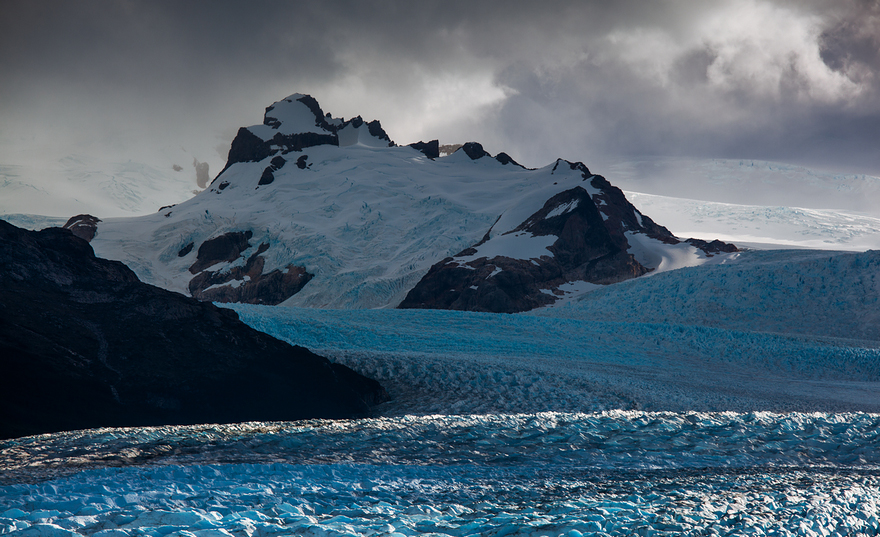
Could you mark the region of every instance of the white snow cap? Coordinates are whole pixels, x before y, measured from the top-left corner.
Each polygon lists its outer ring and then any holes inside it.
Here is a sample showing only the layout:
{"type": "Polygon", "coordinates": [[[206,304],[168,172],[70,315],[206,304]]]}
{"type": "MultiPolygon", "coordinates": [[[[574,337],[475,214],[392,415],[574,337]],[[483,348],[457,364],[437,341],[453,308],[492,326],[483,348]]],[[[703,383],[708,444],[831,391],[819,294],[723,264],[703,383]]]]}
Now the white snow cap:
{"type": "Polygon", "coordinates": [[[385,132],[380,127],[377,132],[372,128],[379,125],[364,121],[360,116],[346,120],[342,118],[334,118],[324,112],[317,101],[309,95],[295,93],[274,103],[266,109],[263,124],[246,128],[264,141],[270,141],[276,134],[291,135],[311,133],[322,135],[337,136],[339,146],[364,145],[372,147],[386,147],[393,145],[385,132]]]}
{"type": "Polygon", "coordinates": [[[248,127],[250,131],[264,140],[270,140],[277,132],[285,135],[306,133],[327,134],[333,134],[333,131],[322,126],[322,112],[316,100],[307,95],[296,93],[274,103],[266,109],[263,125],[256,125],[248,127]],[[309,101],[313,102],[314,106],[309,107],[309,101]]]}

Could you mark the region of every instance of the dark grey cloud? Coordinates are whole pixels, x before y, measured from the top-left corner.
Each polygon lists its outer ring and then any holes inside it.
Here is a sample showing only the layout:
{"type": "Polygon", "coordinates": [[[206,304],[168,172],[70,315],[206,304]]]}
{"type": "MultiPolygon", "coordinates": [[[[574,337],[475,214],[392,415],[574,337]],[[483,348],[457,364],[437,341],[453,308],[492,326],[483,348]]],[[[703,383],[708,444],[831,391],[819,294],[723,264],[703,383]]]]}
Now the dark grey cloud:
{"type": "MultiPolygon", "coordinates": [[[[480,139],[492,152],[505,151],[528,164],[541,165],[559,156],[589,163],[647,155],[667,155],[775,159],[880,173],[880,13],[880,2],[859,0],[826,1],[742,0],[641,2],[568,1],[320,2],[24,1],[6,0],[0,22],[0,136],[4,143],[41,143],[58,148],[68,143],[117,144],[179,143],[208,148],[228,144],[238,126],[259,122],[264,106],[295,91],[312,93],[332,114],[380,119],[398,143],[439,137],[444,143],[480,139]]],[[[197,155],[219,170],[221,155],[197,155]]]]}

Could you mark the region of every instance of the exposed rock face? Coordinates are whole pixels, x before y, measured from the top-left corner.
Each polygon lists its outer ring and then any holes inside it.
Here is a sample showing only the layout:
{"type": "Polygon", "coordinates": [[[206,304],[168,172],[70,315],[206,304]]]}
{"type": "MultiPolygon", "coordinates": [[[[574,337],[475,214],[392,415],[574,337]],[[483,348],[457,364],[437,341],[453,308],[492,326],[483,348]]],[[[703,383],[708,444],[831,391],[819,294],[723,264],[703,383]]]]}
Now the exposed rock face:
{"type": "MultiPolygon", "coordinates": [[[[491,154],[485,151],[482,145],[476,142],[468,142],[458,147],[455,151],[462,150],[467,156],[473,160],[477,160],[486,157],[492,158],[491,154]]],[[[504,152],[501,152],[493,158],[504,165],[511,164],[521,167],[514,159],[504,152]]],[[[455,147],[453,146],[445,146],[448,147],[455,147]]]]}
{"type": "Polygon", "coordinates": [[[136,426],[363,416],[368,414],[370,405],[388,399],[382,388],[375,382],[299,347],[291,346],[242,324],[234,312],[144,284],[122,263],[96,258],[87,242],[58,227],[32,233],[0,221],[0,377],[0,437],[6,438],[53,431],[104,426],[136,426]]]}
{"type": "Polygon", "coordinates": [[[489,153],[485,151],[482,145],[476,142],[468,142],[463,144],[460,150],[464,152],[468,157],[474,160],[485,157],[492,157],[489,153]]]}
{"type": "MultiPolygon", "coordinates": [[[[525,311],[554,303],[561,294],[560,287],[571,282],[609,284],[640,276],[650,271],[631,254],[626,232],[637,233],[669,245],[682,242],[666,229],[638,212],[626,199],[623,193],[600,176],[594,175],[582,164],[559,160],[554,167],[565,166],[581,173],[584,185],[560,192],[548,199],[541,208],[512,230],[494,235],[490,229],[481,241],[467,249],[434,265],[402,301],[399,308],[428,308],[511,313],[525,311]]],[[[689,243],[710,255],[719,252],[735,251],[737,247],[716,241],[709,243],[691,238],[689,243]]],[[[488,156],[479,144],[469,143],[461,148],[474,160],[488,156]]]]}
{"type": "Polygon", "coordinates": [[[735,245],[723,242],[719,240],[706,241],[701,239],[689,238],[684,241],[702,250],[708,254],[725,253],[731,253],[739,251],[735,245]]]}
{"type": "MultiPolygon", "coordinates": [[[[229,232],[215,238],[204,241],[198,250],[196,262],[188,269],[194,276],[190,281],[188,287],[190,294],[197,299],[205,301],[231,303],[235,302],[256,304],[277,305],[301,290],[314,275],[307,273],[304,267],[289,264],[283,271],[277,269],[265,274],[263,272],[265,260],[261,255],[267,251],[270,245],[266,243],[261,244],[256,251],[248,257],[244,265],[234,265],[218,271],[205,270],[219,263],[229,263],[238,260],[247,249],[251,247],[249,240],[254,234],[250,231],[244,232],[229,232]]],[[[184,258],[192,249],[192,245],[188,244],[177,254],[184,258]]]]}
{"type": "Polygon", "coordinates": [[[231,262],[237,259],[243,251],[249,247],[248,241],[254,234],[250,231],[244,232],[234,232],[226,233],[216,238],[204,241],[198,250],[196,262],[191,266],[189,270],[192,274],[196,274],[213,265],[223,262],[231,262]]]}
{"type": "Polygon", "coordinates": [[[99,218],[86,214],[81,214],[70,218],[64,225],[63,228],[68,229],[76,236],[90,242],[95,236],[98,224],[101,220],[99,218]]]}
{"type": "Polygon", "coordinates": [[[617,236],[610,234],[585,188],[578,187],[555,195],[518,227],[500,236],[499,241],[506,237],[528,241],[535,237],[551,237],[555,239],[546,249],[546,254],[536,258],[520,259],[506,255],[480,256],[480,247],[492,240],[487,238],[470,248],[433,266],[422,280],[409,293],[399,308],[429,308],[512,313],[528,310],[555,302],[552,290],[569,281],[584,281],[607,284],[639,276],[648,271],[627,252],[626,238],[621,234],[617,236]],[[559,208],[572,208],[564,213],[559,208]]]}
{"type": "Polygon", "coordinates": [[[262,185],[271,184],[274,180],[274,172],[282,168],[286,161],[283,157],[277,156],[270,161],[270,165],[265,168],[258,183],[258,186],[262,185]]]}
{"type": "Polygon", "coordinates": [[[425,154],[428,158],[433,159],[439,158],[440,154],[440,148],[438,140],[431,140],[433,141],[425,142],[421,141],[414,143],[409,144],[409,146],[425,154]]]}

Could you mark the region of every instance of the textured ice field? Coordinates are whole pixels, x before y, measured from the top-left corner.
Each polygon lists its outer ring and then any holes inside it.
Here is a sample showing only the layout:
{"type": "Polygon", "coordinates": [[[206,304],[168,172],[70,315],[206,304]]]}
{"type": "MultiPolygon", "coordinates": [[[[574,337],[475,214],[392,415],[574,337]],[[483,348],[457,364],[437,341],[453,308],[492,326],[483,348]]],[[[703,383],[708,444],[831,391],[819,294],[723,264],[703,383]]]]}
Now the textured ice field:
{"type": "Polygon", "coordinates": [[[614,411],[600,414],[549,413],[505,416],[434,416],[291,424],[243,424],[235,426],[110,429],[28,438],[1,444],[7,484],[0,488],[0,532],[21,536],[75,537],[79,535],[206,537],[296,535],[682,535],[828,535],[877,534],[880,494],[878,428],[880,417],[866,414],[656,413],[614,411]]]}
{"type": "Polygon", "coordinates": [[[381,380],[393,397],[373,419],[79,431],[0,442],[0,533],[23,537],[264,537],[297,535],[878,535],[880,524],[880,335],[877,331],[878,290],[875,282],[880,254],[795,251],[743,252],[731,263],[671,271],[576,295],[559,307],[518,315],[408,310],[326,310],[235,305],[243,321],[280,338],[313,349],[381,380]]]}
{"type": "Polygon", "coordinates": [[[235,305],[243,321],[280,339],[316,350],[382,381],[395,400],[382,408],[385,415],[554,411],[589,412],[618,408],[681,411],[880,411],[880,289],[875,277],[880,271],[880,252],[842,253],[807,251],[743,251],[732,264],[707,265],[658,274],[594,290],[555,308],[516,315],[421,310],[323,310],[235,305]]]}

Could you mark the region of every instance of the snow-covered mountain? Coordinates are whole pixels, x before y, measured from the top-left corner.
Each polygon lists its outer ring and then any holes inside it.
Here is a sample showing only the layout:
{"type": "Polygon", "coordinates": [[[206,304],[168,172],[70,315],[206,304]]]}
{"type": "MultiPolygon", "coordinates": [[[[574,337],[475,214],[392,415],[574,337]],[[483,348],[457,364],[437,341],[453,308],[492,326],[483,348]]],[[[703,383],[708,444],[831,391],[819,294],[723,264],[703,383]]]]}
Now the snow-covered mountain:
{"type": "Polygon", "coordinates": [[[435,265],[455,265],[422,288],[439,288],[451,282],[458,299],[428,303],[410,300],[408,305],[491,311],[520,311],[553,302],[569,291],[639,276],[648,272],[723,260],[728,245],[701,241],[683,242],[629,204],[622,192],[581,164],[560,160],[538,169],[526,169],[504,153],[492,157],[477,143],[466,144],[453,154],[440,158],[436,141],[396,147],[377,121],[332,118],[310,96],[294,94],[268,107],[262,124],[240,129],[230,149],[227,164],[208,189],[189,200],[146,217],[106,219],[100,223],[92,246],[103,257],[122,260],[147,282],[209,300],[334,308],[396,307],[435,265]]]}

